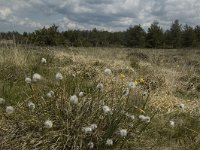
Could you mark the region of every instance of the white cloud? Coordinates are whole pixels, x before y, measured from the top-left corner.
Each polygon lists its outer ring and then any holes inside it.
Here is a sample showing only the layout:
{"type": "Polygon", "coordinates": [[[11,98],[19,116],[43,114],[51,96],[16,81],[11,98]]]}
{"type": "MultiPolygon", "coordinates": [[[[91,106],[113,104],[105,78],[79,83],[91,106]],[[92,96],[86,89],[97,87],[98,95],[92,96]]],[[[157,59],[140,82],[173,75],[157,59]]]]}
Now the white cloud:
{"type": "Polygon", "coordinates": [[[75,30],[79,29],[83,30],[87,30],[95,28],[102,30],[112,31],[112,29],[108,27],[107,27],[104,25],[101,26],[101,25],[90,24],[86,22],[87,23],[82,23],[80,24],[79,22],[73,21],[66,17],[65,17],[60,20],[58,22],[59,27],[63,30],[72,30],[76,29],[75,30]]]}
{"type": "Polygon", "coordinates": [[[73,29],[85,29],[85,27],[84,26],[79,24],[76,22],[70,20],[69,18],[65,17],[59,21],[59,25],[61,29],[65,30],[70,29],[70,30],[73,29]]]}
{"type": "Polygon", "coordinates": [[[28,26],[34,28],[41,28],[44,27],[40,24],[42,23],[36,22],[35,21],[28,19],[30,18],[24,18],[26,19],[19,20],[15,19],[15,23],[22,26],[28,26]]]}
{"type": "Polygon", "coordinates": [[[6,17],[12,14],[12,11],[8,8],[1,8],[0,13],[0,15],[6,17]]]}
{"type": "Polygon", "coordinates": [[[7,8],[1,8],[0,6],[0,20],[5,20],[10,17],[12,13],[11,9],[7,8]]]}

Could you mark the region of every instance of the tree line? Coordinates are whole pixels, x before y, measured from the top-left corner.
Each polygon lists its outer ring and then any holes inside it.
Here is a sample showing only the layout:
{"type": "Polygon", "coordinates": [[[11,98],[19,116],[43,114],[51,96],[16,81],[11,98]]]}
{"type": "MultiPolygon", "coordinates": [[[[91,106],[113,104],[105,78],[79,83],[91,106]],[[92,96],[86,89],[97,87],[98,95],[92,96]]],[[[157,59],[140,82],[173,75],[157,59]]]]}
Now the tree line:
{"type": "Polygon", "coordinates": [[[17,44],[31,44],[41,46],[63,46],[86,47],[109,47],[116,46],[142,48],[200,48],[200,26],[198,25],[194,27],[188,25],[184,25],[180,24],[179,20],[175,20],[171,25],[169,29],[165,30],[161,27],[160,27],[158,22],[154,21],[146,31],[139,25],[131,26],[125,31],[110,32],[106,31],[98,30],[95,28],[92,30],[69,30],[60,32],[58,29],[58,26],[54,25],[48,28],[43,27],[43,28],[30,33],[25,32],[21,34],[21,33],[13,31],[14,32],[6,32],[8,33],[2,32],[0,34],[0,38],[5,40],[14,39],[17,44]]]}

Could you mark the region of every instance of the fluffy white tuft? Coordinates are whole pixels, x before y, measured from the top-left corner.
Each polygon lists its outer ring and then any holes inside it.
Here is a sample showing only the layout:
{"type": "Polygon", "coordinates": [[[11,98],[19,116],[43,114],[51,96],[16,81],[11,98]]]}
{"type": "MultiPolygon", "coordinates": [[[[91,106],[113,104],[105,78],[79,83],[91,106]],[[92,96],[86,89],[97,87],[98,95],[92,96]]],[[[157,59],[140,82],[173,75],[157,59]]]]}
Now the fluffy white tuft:
{"type": "Polygon", "coordinates": [[[92,132],[92,128],[90,127],[84,127],[82,128],[82,132],[84,132],[86,134],[88,134],[92,132]]]}
{"type": "Polygon", "coordinates": [[[50,120],[46,120],[44,123],[44,127],[48,129],[52,128],[53,126],[53,122],[50,120]]]}
{"type": "Polygon", "coordinates": [[[7,106],[6,109],[6,113],[8,114],[12,114],[14,112],[14,108],[11,106],[7,106]]]}
{"type": "Polygon", "coordinates": [[[127,135],[127,129],[121,129],[120,132],[121,137],[126,137],[127,135]]]}
{"type": "Polygon", "coordinates": [[[74,95],[70,97],[70,102],[73,104],[78,104],[78,97],[75,95],[74,95]]]}
{"type": "Polygon", "coordinates": [[[103,89],[103,84],[102,83],[98,83],[97,87],[95,88],[99,89],[103,89]]]}
{"type": "Polygon", "coordinates": [[[42,76],[40,74],[36,73],[32,75],[34,76],[32,78],[34,82],[40,81],[42,78],[42,76]]]}
{"type": "Polygon", "coordinates": [[[79,97],[83,97],[84,96],[84,92],[80,92],[79,95],[79,97]]]}
{"type": "Polygon", "coordinates": [[[113,144],[113,140],[111,139],[107,139],[106,142],[107,147],[108,146],[112,146],[113,144]]]}
{"type": "Polygon", "coordinates": [[[111,109],[107,106],[105,105],[104,104],[103,109],[104,114],[107,114],[111,112],[111,109]]]}
{"type": "Polygon", "coordinates": [[[27,84],[31,84],[31,80],[32,82],[31,78],[27,77],[26,76],[25,81],[27,84]]]}
{"type": "Polygon", "coordinates": [[[112,75],[112,73],[111,69],[106,68],[104,71],[105,75],[112,75]]]}
{"type": "Polygon", "coordinates": [[[57,81],[58,80],[62,80],[63,79],[63,75],[59,72],[58,72],[55,77],[57,81]]]}
{"type": "Polygon", "coordinates": [[[28,105],[29,109],[33,111],[35,108],[35,104],[32,102],[28,102],[28,105]]]}
{"type": "Polygon", "coordinates": [[[41,63],[46,64],[47,62],[48,61],[44,58],[42,58],[41,61],[41,63]]]}

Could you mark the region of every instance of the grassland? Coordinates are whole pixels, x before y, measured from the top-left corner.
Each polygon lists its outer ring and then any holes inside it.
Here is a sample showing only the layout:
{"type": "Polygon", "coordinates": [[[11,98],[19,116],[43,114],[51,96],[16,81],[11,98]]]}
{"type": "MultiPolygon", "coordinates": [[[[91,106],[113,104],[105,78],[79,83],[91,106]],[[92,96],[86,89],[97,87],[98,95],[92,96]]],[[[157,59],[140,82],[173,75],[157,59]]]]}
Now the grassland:
{"type": "Polygon", "coordinates": [[[103,48],[34,48],[28,49],[17,47],[2,47],[0,50],[0,97],[5,100],[0,106],[0,149],[4,150],[11,149],[29,149],[33,150],[46,149],[99,149],[162,150],[199,150],[200,144],[200,54],[200,50],[188,49],[183,50],[155,49],[103,48]],[[40,74],[42,78],[35,82],[33,80],[33,75],[36,73],[40,74]],[[7,106],[12,106],[15,110],[9,114],[7,106]],[[62,74],[63,79],[55,78],[58,72],[62,74]],[[25,83],[27,77],[31,79],[31,83],[25,83]],[[42,58],[46,58],[47,62],[41,62],[42,58]],[[54,91],[52,95],[48,95],[50,91],[54,91]],[[96,87],[100,82],[103,86],[96,87]],[[111,70],[105,72],[106,67],[111,70]],[[30,103],[34,104],[30,108],[30,103]],[[80,92],[84,92],[83,96],[80,92]]]}

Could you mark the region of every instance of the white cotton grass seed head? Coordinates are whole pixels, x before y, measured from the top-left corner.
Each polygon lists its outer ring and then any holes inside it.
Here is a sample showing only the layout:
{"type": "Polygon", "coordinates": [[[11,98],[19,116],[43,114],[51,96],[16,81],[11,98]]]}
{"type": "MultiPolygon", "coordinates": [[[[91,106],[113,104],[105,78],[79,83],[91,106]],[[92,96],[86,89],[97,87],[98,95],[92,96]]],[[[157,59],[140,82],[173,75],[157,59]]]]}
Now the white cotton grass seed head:
{"type": "Polygon", "coordinates": [[[89,142],[88,145],[89,149],[93,149],[94,147],[94,143],[93,142],[89,142]]]}
{"type": "Polygon", "coordinates": [[[121,129],[120,132],[120,136],[122,137],[126,137],[127,135],[127,129],[121,129]]]}
{"type": "Polygon", "coordinates": [[[104,104],[103,109],[104,114],[107,114],[111,112],[111,109],[107,106],[105,105],[104,104]]]}
{"type": "Polygon", "coordinates": [[[146,116],[144,121],[147,123],[151,122],[150,121],[150,117],[148,116],[146,116]]]}
{"type": "Polygon", "coordinates": [[[11,106],[7,106],[6,109],[6,113],[8,114],[12,114],[14,112],[14,108],[11,106]]]}
{"type": "Polygon", "coordinates": [[[97,87],[95,88],[99,89],[103,89],[103,84],[102,83],[98,83],[97,87]]]}
{"type": "Polygon", "coordinates": [[[54,96],[54,92],[52,91],[51,91],[47,93],[47,97],[50,98],[52,98],[54,96]]]}
{"type": "Polygon", "coordinates": [[[62,80],[63,79],[63,75],[59,72],[55,74],[57,75],[55,76],[56,80],[62,80]]]}
{"type": "Polygon", "coordinates": [[[48,91],[47,96],[48,98],[52,98],[52,94],[49,92],[48,91]]]}
{"type": "Polygon", "coordinates": [[[97,124],[91,124],[90,126],[92,129],[93,130],[97,129],[97,124]]]}
{"type": "Polygon", "coordinates": [[[82,128],[82,132],[84,132],[86,134],[88,134],[92,132],[92,128],[90,127],[84,127],[82,128]]]}
{"type": "Polygon", "coordinates": [[[41,61],[41,63],[46,64],[47,62],[48,61],[44,58],[42,58],[41,61]]]}
{"type": "Polygon", "coordinates": [[[139,119],[143,122],[148,123],[150,122],[150,117],[149,116],[139,115],[139,119]]]}
{"type": "Polygon", "coordinates": [[[131,89],[137,88],[136,87],[136,86],[134,82],[129,82],[128,84],[131,89]]]}
{"type": "Polygon", "coordinates": [[[28,108],[33,111],[35,108],[35,104],[32,102],[28,102],[28,108]]]}
{"type": "Polygon", "coordinates": [[[112,73],[111,69],[106,68],[104,71],[104,74],[107,75],[112,75],[112,73]]]}
{"type": "Polygon", "coordinates": [[[42,80],[42,76],[40,74],[36,73],[32,75],[34,76],[32,78],[34,82],[36,82],[42,80]]]}
{"type": "Polygon", "coordinates": [[[143,115],[139,115],[139,117],[138,117],[141,121],[145,121],[145,116],[143,115]]]}
{"type": "Polygon", "coordinates": [[[5,99],[1,98],[0,99],[0,105],[3,104],[5,104],[5,99]]]}
{"type": "Polygon", "coordinates": [[[175,126],[175,122],[171,120],[170,119],[169,123],[171,127],[174,127],[175,126]]]}
{"type": "Polygon", "coordinates": [[[48,119],[48,121],[47,119],[44,123],[44,127],[48,129],[52,128],[53,126],[53,122],[52,121],[48,119]]]}
{"type": "Polygon", "coordinates": [[[84,92],[80,92],[79,95],[79,97],[83,97],[84,96],[84,92]]]}
{"type": "Polygon", "coordinates": [[[113,144],[113,140],[111,139],[107,139],[106,142],[107,147],[108,146],[112,146],[113,144]]]}
{"type": "Polygon", "coordinates": [[[31,84],[31,80],[32,82],[31,78],[27,77],[26,76],[25,81],[27,84],[31,84]]]}
{"type": "Polygon", "coordinates": [[[78,104],[78,97],[75,95],[74,95],[70,97],[70,102],[73,104],[78,104]]]}

